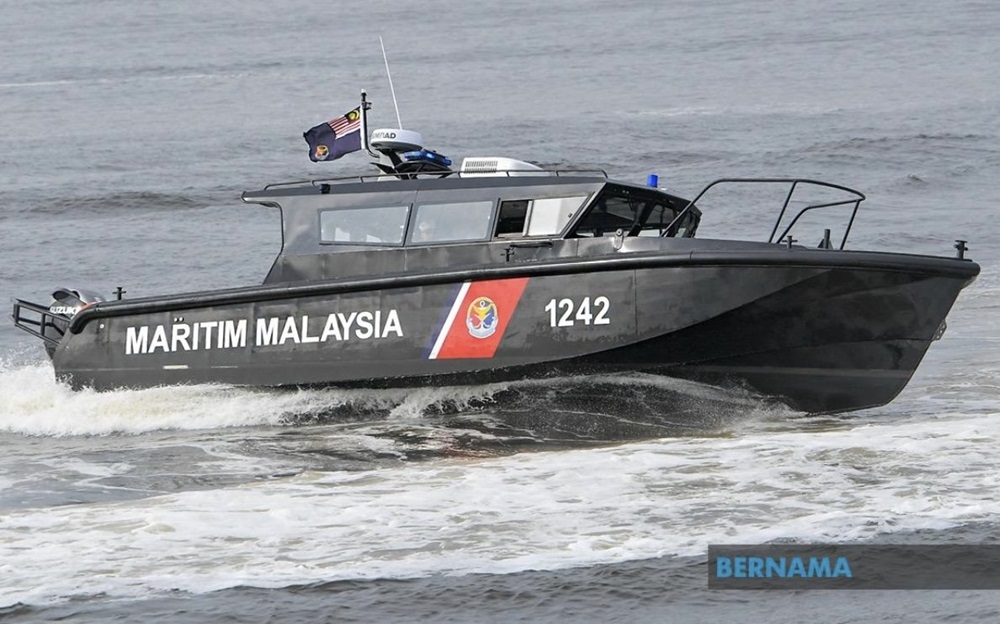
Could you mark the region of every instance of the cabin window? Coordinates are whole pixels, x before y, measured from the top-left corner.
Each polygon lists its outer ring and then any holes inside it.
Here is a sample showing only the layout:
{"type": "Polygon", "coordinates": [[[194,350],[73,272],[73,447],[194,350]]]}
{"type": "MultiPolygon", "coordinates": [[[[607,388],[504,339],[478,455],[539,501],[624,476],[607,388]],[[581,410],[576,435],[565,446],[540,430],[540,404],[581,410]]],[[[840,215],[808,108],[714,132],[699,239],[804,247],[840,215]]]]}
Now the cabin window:
{"type": "Polygon", "coordinates": [[[530,201],[528,200],[513,200],[509,201],[501,201],[499,215],[496,230],[496,236],[511,235],[523,235],[530,201]]]}
{"type": "Polygon", "coordinates": [[[402,245],[409,205],[397,206],[335,209],[320,211],[320,220],[321,242],[326,243],[369,245],[402,245]]]}
{"type": "Polygon", "coordinates": [[[610,236],[621,230],[627,235],[650,236],[660,236],[676,216],[677,212],[667,198],[646,196],[623,189],[613,189],[597,198],[590,209],[573,232],[574,237],[593,237],[610,236]]]}
{"type": "Polygon", "coordinates": [[[699,213],[694,210],[689,210],[674,228],[672,235],[678,237],[693,237],[699,223],[699,213]]]}
{"type": "Polygon", "coordinates": [[[535,199],[530,201],[527,232],[527,236],[550,236],[559,234],[576,214],[586,201],[587,196],[576,196],[572,197],[535,199]]]}
{"type": "Polygon", "coordinates": [[[441,204],[421,204],[417,206],[409,239],[410,243],[437,243],[482,240],[488,238],[493,214],[494,202],[489,201],[441,204]]]}
{"type": "Polygon", "coordinates": [[[649,212],[638,234],[640,236],[659,236],[661,231],[665,230],[675,218],[675,213],[671,206],[660,203],[651,203],[649,212]]]}

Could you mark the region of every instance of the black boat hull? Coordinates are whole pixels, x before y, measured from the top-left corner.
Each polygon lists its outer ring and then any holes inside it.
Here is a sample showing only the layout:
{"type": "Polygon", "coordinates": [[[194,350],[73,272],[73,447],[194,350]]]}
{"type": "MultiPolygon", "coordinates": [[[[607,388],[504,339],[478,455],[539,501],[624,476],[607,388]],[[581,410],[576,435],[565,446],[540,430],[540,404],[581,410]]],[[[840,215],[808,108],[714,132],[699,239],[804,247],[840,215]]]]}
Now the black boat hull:
{"type": "Polygon", "coordinates": [[[895,254],[790,250],[772,246],[764,251],[623,255],[615,258],[549,261],[363,280],[339,280],[315,284],[270,286],[173,297],[97,304],[75,315],[52,357],[57,377],[75,387],[103,389],[181,384],[218,383],[260,386],[474,384],[547,375],[642,371],[745,385],[806,412],[844,411],[886,404],[906,385],[963,287],[979,273],[977,264],[957,260],[895,254]]]}

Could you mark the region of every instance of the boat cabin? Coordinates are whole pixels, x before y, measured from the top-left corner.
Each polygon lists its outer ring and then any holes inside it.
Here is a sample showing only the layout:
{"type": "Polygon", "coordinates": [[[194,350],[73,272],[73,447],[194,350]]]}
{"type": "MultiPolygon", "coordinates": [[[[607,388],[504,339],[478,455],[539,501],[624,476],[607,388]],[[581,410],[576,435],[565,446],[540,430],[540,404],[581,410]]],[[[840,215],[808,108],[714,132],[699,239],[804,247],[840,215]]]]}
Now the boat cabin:
{"type": "Polygon", "coordinates": [[[272,185],[242,197],[247,202],[279,207],[282,217],[283,247],[264,283],[283,282],[384,273],[460,263],[483,264],[511,261],[511,244],[522,259],[579,254],[579,244],[570,241],[610,237],[694,237],[701,213],[694,207],[686,211],[689,202],[656,189],[610,181],[603,172],[530,171],[475,174],[467,171],[408,176],[390,175],[272,185]]]}

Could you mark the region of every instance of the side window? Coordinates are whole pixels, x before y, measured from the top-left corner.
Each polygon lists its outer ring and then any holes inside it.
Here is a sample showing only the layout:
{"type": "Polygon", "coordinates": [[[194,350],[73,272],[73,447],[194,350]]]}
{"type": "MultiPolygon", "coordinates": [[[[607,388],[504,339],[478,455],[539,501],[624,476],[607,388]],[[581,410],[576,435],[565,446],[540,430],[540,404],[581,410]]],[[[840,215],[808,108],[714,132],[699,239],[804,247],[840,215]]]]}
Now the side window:
{"type": "Polygon", "coordinates": [[[402,245],[409,205],[382,207],[333,209],[320,211],[320,238],[322,243],[389,245],[402,245]]]}
{"type": "Polygon", "coordinates": [[[659,236],[661,232],[671,223],[675,215],[672,208],[661,203],[647,202],[648,208],[648,215],[645,220],[639,233],[639,236],[659,236]]]}
{"type": "Polygon", "coordinates": [[[573,197],[535,199],[530,201],[527,232],[528,236],[549,236],[559,234],[574,217],[587,200],[587,196],[575,196],[573,197]]]}
{"type": "Polygon", "coordinates": [[[519,235],[523,234],[530,200],[501,201],[498,221],[495,234],[499,236],[513,234],[519,235]]]}
{"type": "Polygon", "coordinates": [[[694,210],[690,210],[686,214],[675,227],[675,232],[673,235],[677,237],[694,237],[699,221],[699,213],[694,210]]]}
{"type": "MultiPolygon", "coordinates": [[[[670,201],[659,198],[647,198],[639,200],[639,236],[660,236],[664,234],[679,212],[670,201]]],[[[687,227],[681,223],[680,228],[687,227]]],[[[677,235],[675,226],[675,231],[672,235],[677,235]]],[[[683,221],[689,223],[688,218],[683,221]]]]}
{"type": "Polygon", "coordinates": [[[427,243],[469,241],[486,239],[489,235],[489,230],[494,205],[492,201],[471,202],[442,204],[421,204],[417,206],[409,239],[410,243],[427,243]]]}

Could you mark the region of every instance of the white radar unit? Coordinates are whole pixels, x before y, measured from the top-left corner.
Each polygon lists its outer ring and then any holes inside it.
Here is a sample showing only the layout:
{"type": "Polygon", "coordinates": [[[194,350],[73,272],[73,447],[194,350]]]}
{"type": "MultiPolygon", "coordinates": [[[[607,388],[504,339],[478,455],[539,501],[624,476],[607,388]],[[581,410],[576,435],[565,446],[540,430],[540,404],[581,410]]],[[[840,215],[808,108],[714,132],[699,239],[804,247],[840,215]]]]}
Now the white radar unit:
{"type": "Polygon", "coordinates": [[[370,144],[372,149],[383,152],[402,152],[420,150],[423,146],[423,140],[422,135],[418,132],[400,129],[376,129],[371,133],[370,144]]]}

